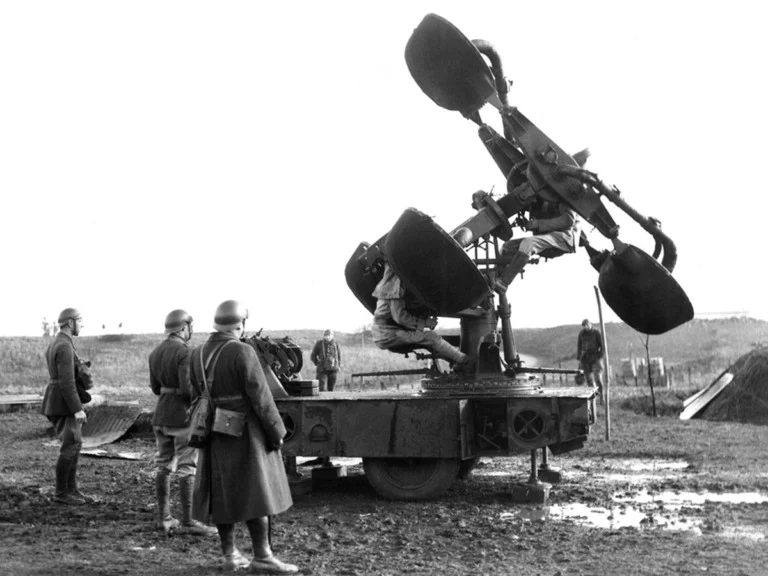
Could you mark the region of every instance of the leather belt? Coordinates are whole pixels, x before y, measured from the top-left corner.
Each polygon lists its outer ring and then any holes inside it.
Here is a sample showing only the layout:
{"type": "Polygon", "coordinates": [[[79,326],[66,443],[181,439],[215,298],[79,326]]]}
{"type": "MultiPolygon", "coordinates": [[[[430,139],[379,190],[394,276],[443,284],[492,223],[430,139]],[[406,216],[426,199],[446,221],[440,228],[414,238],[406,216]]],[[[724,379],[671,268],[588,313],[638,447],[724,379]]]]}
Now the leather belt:
{"type": "Polygon", "coordinates": [[[160,389],[160,393],[163,394],[167,394],[180,395],[184,394],[180,388],[170,387],[161,387],[160,389]]]}
{"type": "Polygon", "coordinates": [[[234,395],[230,395],[211,397],[212,401],[217,402],[224,402],[241,400],[245,397],[239,393],[234,395]]]}

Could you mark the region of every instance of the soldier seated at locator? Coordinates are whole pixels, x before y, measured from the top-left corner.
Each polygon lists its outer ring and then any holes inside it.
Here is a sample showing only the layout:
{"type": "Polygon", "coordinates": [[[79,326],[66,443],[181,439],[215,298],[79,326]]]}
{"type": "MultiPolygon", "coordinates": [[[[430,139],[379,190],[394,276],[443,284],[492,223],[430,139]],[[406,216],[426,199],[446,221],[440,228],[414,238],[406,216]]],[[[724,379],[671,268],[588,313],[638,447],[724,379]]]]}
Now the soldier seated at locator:
{"type": "Polygon", "coordinates": [[[500,261],[496,269],[496,276],[493,289],[500,294],[506,293],[510,284],[534,256],[541,255],[548,257],[575,252],[578,245],[580,221],[574,210],[564,203],[550,202],[538,197],[529,208],[530,218],[526,225],[526,230],[533,232],[531,236],[506,241],[502,247],[500,261]]]}
{"type": "Polygon", "coordinates": [[[427,349],[437,357],[454,363],[454,370],[461,373],[468,373],[474,370],[474,359],[447,342],[433,330],[437,327],[437,317],[420,313],[390,265],[386,264],[383,277],[372,294],[377,300],[372,330],[374,342],[381,349],[390,350],[406,347],[427,349]]]}

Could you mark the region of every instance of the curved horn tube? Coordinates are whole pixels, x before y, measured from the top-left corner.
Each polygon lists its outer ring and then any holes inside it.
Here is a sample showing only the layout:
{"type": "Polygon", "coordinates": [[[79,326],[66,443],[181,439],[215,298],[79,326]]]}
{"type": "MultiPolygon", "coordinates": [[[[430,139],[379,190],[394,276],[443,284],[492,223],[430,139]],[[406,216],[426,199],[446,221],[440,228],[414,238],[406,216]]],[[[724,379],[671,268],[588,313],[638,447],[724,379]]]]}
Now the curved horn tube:
{"type": "MultiPolygon", "coordinates": [[[[662,231],[657,220],[643,216],[622,198],[618,190],[609,188],[595,174],[584,169],[568,165],[560,165],[557,170],[564,176],[571,176],[579,179],[583,182],[592,186],[633,219],[656,240],[657,244],[663,248],[663,258],[661,263],[670,273],[674,270],[677,260],[677,250],[673,240],[662,231]]],[[[658,245],[653,255],[658,257],[658,245]]]]}

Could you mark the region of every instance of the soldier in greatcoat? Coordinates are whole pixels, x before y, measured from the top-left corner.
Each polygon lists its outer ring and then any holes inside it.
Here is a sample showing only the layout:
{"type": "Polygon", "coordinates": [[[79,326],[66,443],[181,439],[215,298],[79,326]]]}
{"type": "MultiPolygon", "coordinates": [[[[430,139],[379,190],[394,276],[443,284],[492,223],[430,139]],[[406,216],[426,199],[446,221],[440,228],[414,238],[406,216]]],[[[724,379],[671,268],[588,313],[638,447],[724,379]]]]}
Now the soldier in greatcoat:
{"type": "Polygon", "coordinates": [[[78,394],[78,369],[87,370],[81,364],[74,347],[74,338],[78,336],[83,325],[81,312],[74,308],[65,308],[58,317],[59,332],[47,348],[46,358],[49,375],[49,382],[45,390],[41,411],[53,425],[56,433],[62,442],[55,470],[55,491],[53,500],[60,504],[78,505],[93,502],[94,498],[85,495],[79,491],[77,483],[77,468],[82,445],[82,427],[87,418],[82,404],[91,398],[83,389],[78,394]]]}
{"type": "Polygon", "coordinates": [[[239,339],[244,333],[248,310],[236,301],[228,300],[218,306],[214,319],[214,330],[204,344],[192,351],[191,382],[196,394],[202,393],[204,381],[216,409],[224,409],[245,414],[245,425],[240,437],[212,431],[197,470],[194,503],[194,515],[198,520],[215,523],[219,534],[226,567],[234,569],[249,566],[251,571],[284,574],[298,572],[298,567],[281,561],[273,554],[270,544],[270,517],[288,510],[293,504],[280,450],[286,431],[255,350],[239,339]],[[234,523],[246,522],[255,555],[250,563],[236,548],[234,536],[234,523]]]}
{"type": "Polygon", "coordinates": [[[157,470],[155,482],[157,503],[157,528],[168,532],[173,529],[181,533],[203,536],[216,534],[216,530],[192,518],[192,502],[198,450],[189,446],[190,431],[187,417],[192,391],[189,380],[189,361],[191,353],[188,343],[193,333],[193,317],[183,309],[177,309],[170,312],[165,319],[165,333],[168,337],[149,354],[150,389],[158,397],[152,423],[157,447],[155,462],[157,470]],[[172,516],[170,504],[171,474],[175,471],[178,477],[179,491],[181,506],[181,522],[172,516]]]}

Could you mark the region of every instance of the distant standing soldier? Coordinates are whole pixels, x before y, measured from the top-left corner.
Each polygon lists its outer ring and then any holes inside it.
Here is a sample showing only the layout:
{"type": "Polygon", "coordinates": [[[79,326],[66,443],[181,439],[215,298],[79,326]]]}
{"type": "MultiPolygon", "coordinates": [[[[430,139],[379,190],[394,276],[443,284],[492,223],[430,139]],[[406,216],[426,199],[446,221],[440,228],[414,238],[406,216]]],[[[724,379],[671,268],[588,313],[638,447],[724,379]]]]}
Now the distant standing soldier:
{"type": "Polygon", "coordinates": [[[193,333],[193,317],[183,309],[177,309],[170,312],[165,319],[165,329],[166,339],[149,354],[150,387],[158,398],[153,420],[157,451],[155,456],[156,474],[157,527],[167,532],[174,529],[181,533],[202,536],[217,534],[216,528],[206,526],[192,517],[193,490],[197,459],[197,449],[188,446],[189,436],[187,413],[191,399],[191,387],[189,377],[190,356],[191,352],[188,343],[193,333]],[[171,475],[175,468],[178,477],[182,519],[181,523],[170,513],[170,495],[171,475]]]}
{"type": "Polygon", "coordinates": [[[579,367],[584,373],[587,383],[592,386],[596,385],[600,394],[602,394],[602,384],[601,377],[602,369],[603,345],[601,333],[596,329],[593,328],[591,323],[587,318],[582,321],[582,329],[578,335],[577,348],[577,358],[579,362],[579,367]]]}
{"type": "Polygon", "coordinates": [[[326,329],[323,335],[323,339],[317,341],[314,346],[310,358],[317,368],[317,376],[319,383],[319,390],[332,392],[335,386],[339,369],[341,365],[341,352],[339,344],[334,338],[334,334],[332,330],[326,329]]]}
{"type": "Polygon", "coordinates": [[[42,412],[53,425],[57,435],[62,441],[55,472],[55,488],[54,501],[61,504],[78,505],[94,502],[94,498],[85,495],[79,491],[76,480],[78,461],[82,446],[82,427],[87,419],[82,403],[90,399],[86,392],[82,401],[78,389],[78,371],[88,369],[82,368],[74,346],[74,337],[78,336],[83,325],[81,313],[74,308],[65,308],[58,317],[59,332],[56,337],[49,345],[46,352],[46,359],[50,380],[45,390],[42,406],[42,412]]]}

